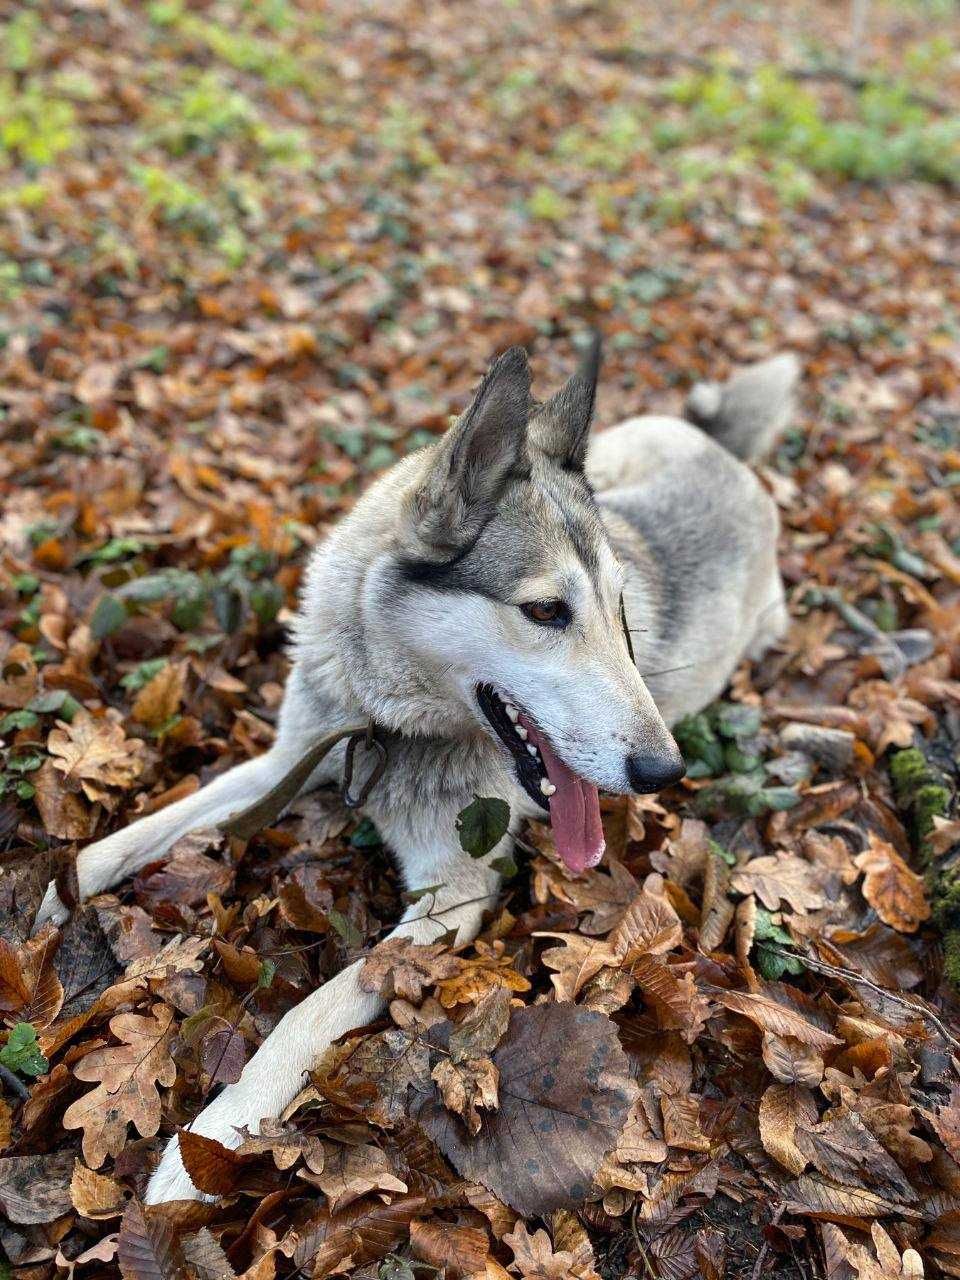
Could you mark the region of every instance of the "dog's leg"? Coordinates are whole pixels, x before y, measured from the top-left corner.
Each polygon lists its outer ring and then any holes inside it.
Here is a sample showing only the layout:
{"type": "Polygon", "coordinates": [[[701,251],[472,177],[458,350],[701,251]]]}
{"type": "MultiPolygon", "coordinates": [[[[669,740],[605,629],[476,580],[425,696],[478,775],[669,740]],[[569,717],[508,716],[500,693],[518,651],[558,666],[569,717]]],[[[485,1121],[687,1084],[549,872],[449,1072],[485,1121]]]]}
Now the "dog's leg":
{"type": "MultiPolygon", "coordinates": [[[[363,960],[356,961],[288,1012],[246,1065],[238,1083],[229,1086],[190,1124],[190,1130],[235,1148],[241,1140],[236,1128],[244,1125],[256,1133],[262,1118],[278,1115],[296,1095],[317,1058],[336,1038],[373,1020],[385,1007],[381,996],[364,991],[359,983],[363,960]]],[[[460,855],[452,859],[448,852],[444,861],[422,856],[417,861],[432,874],[418,887],[442,886],[410,907],[389,937],[406,936],[418,943],[428,943],[454,929],[459,943],[469,942],[478,933],[483,911],[494,903],[501,878],[483,864],[460,855]]],[[[146,1191],[147,1203],[200,1197],[181,1160],[178,1140],[174,1138],[168,1145],[146,1191]]],[[[496,857],[511,842],[508,837],[492,856],[496,857]]]]}
{"type": "MultiPolygon", "coordinates": [[[[78,855],[76,867],[81,900],[102,891],[164,855],[177,840],[191,831],[219,824],[265,795],[302,759],[317,733],[316,716],[294,670],[290,679],[281,712],[277,737],[269,752],[234,767],[193,794],[84,848],[78,855]]],[[[48,920],[61,924],[69,914],[51,882],[37,916],[37,926],[48,920]]],[[[316,776],[307,785],[318,785],[316,776]]]]}

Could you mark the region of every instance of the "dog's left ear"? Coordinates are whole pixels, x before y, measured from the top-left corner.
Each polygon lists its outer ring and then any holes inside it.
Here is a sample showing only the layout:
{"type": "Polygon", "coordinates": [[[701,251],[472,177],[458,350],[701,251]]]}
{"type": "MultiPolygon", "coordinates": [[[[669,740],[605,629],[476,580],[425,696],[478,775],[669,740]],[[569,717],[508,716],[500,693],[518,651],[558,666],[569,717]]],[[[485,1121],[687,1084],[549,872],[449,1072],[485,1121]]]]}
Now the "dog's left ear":
{"type": "Polygon", "coordinates": [[[530,408],[530,373],[526,351],[514,346],[494,360],[470,405],[440,443],[437,453],[420,489],[414,495],[414,524],[419,541],[444,552],[455,551],[473,542],[495,508],[511,475],[529,467],[526,443],[530,408]]]}
{"type": "Polygon", "coordinates": [[[583,470],[593,413],[601,358],[601,335],[594,330],[589,345],[582,358],[578,370],[558,392],[537,411],[530,424],[531,443],[559,465],[570,470],[583,470]]]}

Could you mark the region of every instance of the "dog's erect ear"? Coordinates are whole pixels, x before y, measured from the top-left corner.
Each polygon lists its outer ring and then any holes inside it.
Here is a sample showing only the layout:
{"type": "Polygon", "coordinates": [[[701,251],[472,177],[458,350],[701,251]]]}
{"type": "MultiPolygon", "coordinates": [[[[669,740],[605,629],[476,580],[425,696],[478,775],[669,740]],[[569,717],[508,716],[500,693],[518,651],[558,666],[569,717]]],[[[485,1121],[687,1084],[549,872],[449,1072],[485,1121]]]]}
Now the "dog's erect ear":
{"type": "Polygon", "coordinates": [[[543,453],[566,469],[581,470],[584,464],[594,407],[601,355],[601,335],[594,331],[577,371],[556,395],[544,404],[537,412],[530,425],[531,442],[543,453]]]}
{"type": "Polygon", "coordinates": [[[414,494],[414,518],[418,539],[437,550],[455,551],[473,542],[491,515],[510,476],[528,467],[526,439],[530,407],[530,372],[526,353],[522,347],[512,347],[495,360],[485,376],[470,406],[445,436],[421,488],[414,494]]]}

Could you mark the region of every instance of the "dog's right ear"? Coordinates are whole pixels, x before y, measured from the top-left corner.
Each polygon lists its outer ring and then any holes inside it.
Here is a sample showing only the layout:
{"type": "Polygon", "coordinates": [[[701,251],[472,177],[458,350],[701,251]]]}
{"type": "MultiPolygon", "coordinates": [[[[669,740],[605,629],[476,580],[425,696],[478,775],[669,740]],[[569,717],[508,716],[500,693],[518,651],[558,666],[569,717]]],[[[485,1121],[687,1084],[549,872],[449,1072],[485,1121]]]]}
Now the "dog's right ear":
{"type": "Polygon", "coordinates": [[[472,543],[490,517],[510,477],[528,468],[526,437],[530,407],[530,373],[526,351],[520,347],[512,347],[495,360],[485,376],[474,399],[440,443],[430,469],[413,497],[413,519],[418,540],[439,552],[453,553],[472,543]]]}

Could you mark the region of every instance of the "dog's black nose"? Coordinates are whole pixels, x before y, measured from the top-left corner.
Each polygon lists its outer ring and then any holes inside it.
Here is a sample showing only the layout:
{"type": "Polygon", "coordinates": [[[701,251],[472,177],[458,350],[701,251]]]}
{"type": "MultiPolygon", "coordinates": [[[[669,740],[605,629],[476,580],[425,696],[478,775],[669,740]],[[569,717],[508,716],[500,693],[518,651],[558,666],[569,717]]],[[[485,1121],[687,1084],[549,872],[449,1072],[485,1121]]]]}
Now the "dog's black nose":
{"type": "Polygon", "coordinates": [[[687,771],[684,762],[678,751],[673,754],[640,752],[627,758],[627,773],[630,784],[634,791],[641,794],[657,792],[681,779],[687,771]]]}

